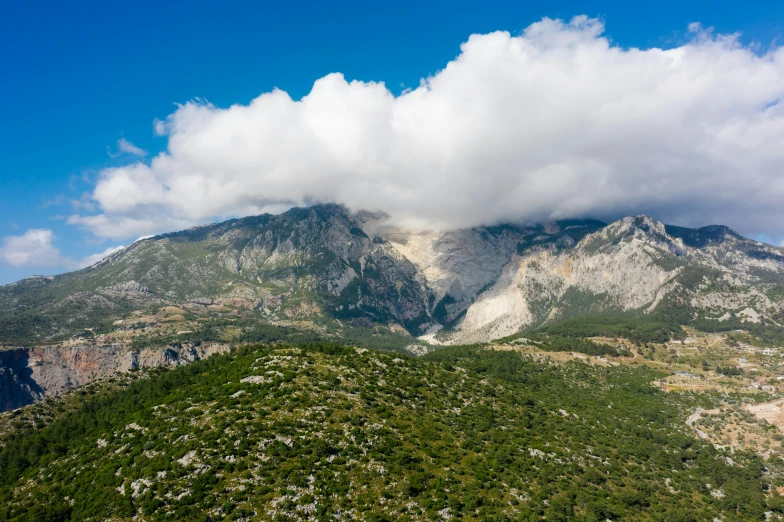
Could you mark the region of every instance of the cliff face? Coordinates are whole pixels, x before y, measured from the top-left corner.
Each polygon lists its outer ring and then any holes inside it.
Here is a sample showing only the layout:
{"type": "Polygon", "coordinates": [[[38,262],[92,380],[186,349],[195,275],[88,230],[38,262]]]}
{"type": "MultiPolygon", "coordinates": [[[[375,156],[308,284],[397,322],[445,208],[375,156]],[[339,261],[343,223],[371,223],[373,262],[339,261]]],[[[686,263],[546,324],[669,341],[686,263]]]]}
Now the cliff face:
{"type": "Polygon", "coordinates": [[[0,351],[0,411],[4,411],[35,402],[44,396],[43,391],[39,385],[31,378],[33,370],[30,366],[30,354],[28,349],[18,349],[16,350],[0,351]]]}
{"type": "Polygon", "coordinates": [[[0,411],[13,409],[54,396],[112,373],[127,371],[133,368],[167,366],[178,366],[202,359],[217,353],[226,353],[229,349],[228,345],[218,344],[204,344],[199,346],[187,345],[171,347],[131,350],[114,345],[100,346],[48,347],[24,348],[0,351],[0,411]]]}

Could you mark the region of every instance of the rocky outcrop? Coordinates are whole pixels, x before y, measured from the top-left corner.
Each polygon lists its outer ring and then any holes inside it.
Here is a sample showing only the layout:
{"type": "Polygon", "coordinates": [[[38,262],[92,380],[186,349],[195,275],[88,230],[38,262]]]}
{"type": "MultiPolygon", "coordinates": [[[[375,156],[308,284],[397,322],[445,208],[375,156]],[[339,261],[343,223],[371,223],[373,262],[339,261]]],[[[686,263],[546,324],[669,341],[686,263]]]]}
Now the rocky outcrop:
{"type": "Polygon", "coordinates": [[[104,292],[118,294],[145,294],[149,293],[149,289],[145,286],[135,281],[126,281],[126,282],[115,284],[98,289],[104,292]]]}
{"type": "Polygon", "coordinates": [[[117,345],[95,346],[48,347],[23,348],[0,351],[0,412],[33,403],[48,397],[56,396],[66,391],[88,383],[98,378],[117,372],[123,372],[134,368],[168,366],[178,366],[203,359],[217,353],[225,353],[230,349],[226,344],[203,344],[198,346],[187,344],[160,348],[130,349],[117,345]]]}

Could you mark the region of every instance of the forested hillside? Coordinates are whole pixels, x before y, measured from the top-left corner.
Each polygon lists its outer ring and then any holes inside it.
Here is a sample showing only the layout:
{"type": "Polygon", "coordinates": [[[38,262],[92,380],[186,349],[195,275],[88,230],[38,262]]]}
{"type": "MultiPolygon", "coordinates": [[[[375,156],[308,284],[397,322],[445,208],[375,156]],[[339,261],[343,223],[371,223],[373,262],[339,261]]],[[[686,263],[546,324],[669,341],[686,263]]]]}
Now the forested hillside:
{"type": "Polygon", "coordinates": [[[299,346],[257,346],[171,370],[154,370],[148,377],[103,385],[3,415],[2,420],[12,426],[3,437],[0,453],[0,519],[33,521],[76,520],[363,520],[434,520],[456,518],[471,520],[764,520],[764,511],[781,509],[766,498],[771,476],[757,455],[719,450],[692,435],[683,422],[698,399],[662,392],[648,384],[659,375],[645,368],[601,367],[575,362],[557,364],[528,357],[514,351],[494,351],[479,347],[446,348],[419,359],[324,343],[299,346]]]}

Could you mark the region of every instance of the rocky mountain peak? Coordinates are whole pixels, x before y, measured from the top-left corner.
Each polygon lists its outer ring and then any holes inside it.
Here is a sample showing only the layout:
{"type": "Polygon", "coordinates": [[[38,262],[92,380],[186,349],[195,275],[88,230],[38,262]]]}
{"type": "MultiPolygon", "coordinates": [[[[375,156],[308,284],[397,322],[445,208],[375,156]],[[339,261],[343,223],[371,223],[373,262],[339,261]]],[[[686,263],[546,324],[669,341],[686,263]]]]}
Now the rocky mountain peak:
{"type": "Polygon", "coordinates": [[[586,236],[577,247],[586,252],[590,253],[611,245],[616,245],[626,241],[631,241],[635,239],[644,243],[678,256],[682,254],[684,246],[681,240],[669,235],[664,224],[645,215],[637,215],[620,219],[593,233],[586,236]]]}
{"type": "Polygon", "coordinates": [[[616,238],[620,236],[632,236],[642,234],[650,236],[648,237],[667,236],[664,224],[646,215],[639,215],[625,217],[609,224],[597,233],[606,238],[616,238]]]}

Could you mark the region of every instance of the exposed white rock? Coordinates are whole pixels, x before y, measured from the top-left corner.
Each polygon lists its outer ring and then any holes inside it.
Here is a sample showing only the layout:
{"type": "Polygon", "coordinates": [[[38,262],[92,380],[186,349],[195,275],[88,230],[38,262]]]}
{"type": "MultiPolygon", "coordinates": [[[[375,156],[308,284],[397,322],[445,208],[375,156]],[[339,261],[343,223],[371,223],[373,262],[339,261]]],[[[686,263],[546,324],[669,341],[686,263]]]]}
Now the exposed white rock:
{"type": "Polygon", "coordinates": [[[176,461],[182,466],[186,467],[191,464],[198,461],[196,457],[196,451],[191,451],[176,461]]]}
{"type": "Polygon", "coordinates": [[[262,384],[271,382],[271,379],[265,376],[253,375],[254,376],[249,376],[241,379],[240,382],[244,383],[255,384],[262,384]]]}
{"type": "Polygon", "coordinates": [[[481,339],[496,338],[506,336],[516,332],[522,327],[533,322],[533,316],[530,310],[523,285],[527,274],[528,263],[520,262],[515,258],[506,267],[495,285],[480,296],[476,303],[469,307],[464,320],[460,324],[461,334],[459,338],[461,342],[475,342],[481,339]]]}

